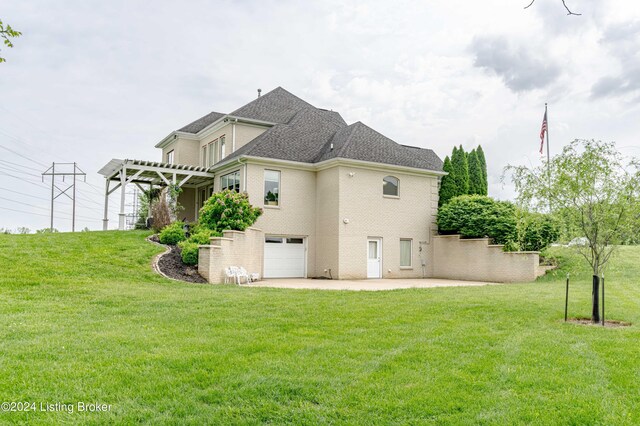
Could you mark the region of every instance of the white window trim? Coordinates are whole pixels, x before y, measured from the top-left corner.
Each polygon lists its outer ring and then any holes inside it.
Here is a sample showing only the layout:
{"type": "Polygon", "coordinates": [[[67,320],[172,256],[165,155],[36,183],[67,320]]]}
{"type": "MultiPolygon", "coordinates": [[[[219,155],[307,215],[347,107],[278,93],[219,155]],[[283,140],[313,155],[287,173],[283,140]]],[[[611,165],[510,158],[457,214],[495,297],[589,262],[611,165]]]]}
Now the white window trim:
{"type": "Polygon", "coordinates": [[[200,164],[202,167],[206,167],[207,157],[207,146],[206,144],[201,147],[201,151],[200,156],[201,154],[201,160],[200,164]]]}
{"type": "Polygon", "coordinates": [[[264,169],[263,174],[263,207],[271,209],[279,209],[281,205],[282,199],[281,201],[281,197],[282,189],[281,191],[282,179],[282,174],[281,170],[269,169],[264,169]],[[265,186],[266,180],[266,172],[278,172],[278,197],[276,205],[267,205],[265,200],[266,196],[265,190],[266,190],[265,186]]]}
{"type": "Polygon", "coordinates": [[[400,179],[397,177],[393,175],[388,175],[383,177],[383,197],[386,198],[399,199],[400,197],[400,179]],[[394,195],[384,194],[384,179],[389,177],[393,178],[397,180],[397,195],[394,195]]]}
{"type": "Polygon", "coordinates": [[[227,156],[226,149],[226,135],[222,135],[218,138],[219,144],[218,142],[219,148],[219,161],[221,161],[227,156]]]}
{"type": "Polygon", "coordinates": [[[209,167],[214,165],[216,161],[215,154],[216,154],[216,150],[215,148],[217,140],[213,140],[215,141],[212,141],[207,144],[208,148],[208,152],[207,163],[209,167]]]}
{"type": "Polygon", "coordinates": [[[220,191],[224,190],[225,189],[230,189],[228,188],[224,188],[222,184],[222,179],[230,175],[238,174],[238,191],[236,192],[240,192],[241,184],[242,183],[240,177],[240,170],[238,169],[233,171],[232,171],[221,176],[220,177],[220,191]]]}

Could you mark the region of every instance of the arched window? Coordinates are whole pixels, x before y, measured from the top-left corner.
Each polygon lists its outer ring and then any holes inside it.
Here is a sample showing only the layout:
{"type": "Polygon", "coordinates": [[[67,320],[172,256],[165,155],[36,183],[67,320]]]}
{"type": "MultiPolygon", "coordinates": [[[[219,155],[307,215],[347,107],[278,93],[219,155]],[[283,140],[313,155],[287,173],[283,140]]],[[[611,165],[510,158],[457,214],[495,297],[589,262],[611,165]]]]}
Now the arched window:
{"type": "Polygon", "coordinates": [[[399,180],[395,177],[391,176],[387,176],[383,178],[383,195],[394,196],[399,196],[399,180]]]}

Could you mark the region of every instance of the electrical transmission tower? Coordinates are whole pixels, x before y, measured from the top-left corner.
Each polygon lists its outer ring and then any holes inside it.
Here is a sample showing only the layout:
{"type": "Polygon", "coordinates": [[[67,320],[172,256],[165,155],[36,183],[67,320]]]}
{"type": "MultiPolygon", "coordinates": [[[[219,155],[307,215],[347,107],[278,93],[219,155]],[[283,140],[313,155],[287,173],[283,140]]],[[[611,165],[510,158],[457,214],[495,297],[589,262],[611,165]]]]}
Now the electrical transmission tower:
{"type": "Polygon", "coordinates": [[[42,173],[42,180],[44,183],[44,176],[51,176],[51,207],[50,226],[51,232],[53,232],[54,216],[54,200],[63,195],[72,200],[72,232],[75,232],[76,192],[76,177],[81,175],[86,183],[86,174],[77,165],[77,163],[57,163],[53,162],[51,167],[42,173]],[[64,189],[60,188],[56,183],[56,176],[62,176],[62,182],[65,182],[65,177],[72,176],[72,183],[64,189]],[[70,195],[66,192],[72,189],[72,195],[70,195]],[[73,166],[73,171],[69,171],[70,167],[68,166],[73,166]],[[58,171],[56,171],[56,166],[59,166],[58,171]],[[59,192],[56,194],[55,189],[59,192]],[[62,171],[60,168],[62,165],[62,171]]]}

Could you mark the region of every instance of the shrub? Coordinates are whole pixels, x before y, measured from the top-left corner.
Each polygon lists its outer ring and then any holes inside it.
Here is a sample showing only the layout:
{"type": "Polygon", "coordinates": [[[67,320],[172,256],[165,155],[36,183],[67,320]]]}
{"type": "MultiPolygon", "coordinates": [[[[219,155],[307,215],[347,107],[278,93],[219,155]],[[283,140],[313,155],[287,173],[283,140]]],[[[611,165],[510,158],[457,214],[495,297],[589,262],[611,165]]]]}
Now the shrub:
{"type": "Polygon", "coordinates": [[[520,246],[517,242],[513,241],[508,241],[504,244],[503,251],[507,252],[520,251],[520,246]]]}
{"type": "Polygon", "coordinates": [[[254,207],[249,203],[248,195],[245,193],[238,193],[234,191],[225,190],[215,194],[205,202],[204,206],[200,209],[199,220],[200,227],[219,232],[226,230],[234,230],[243,231],[254,223],[262,213],[262,209],[254,207]]]}
{"type": "Polygon", "coordinates": [[[159,235],[159,239],[162,244],[174,245],[186,239],[184,228],[184,223],[180,221],[177,221],[163,228],[159,235]]]}
{"type": "Polygon", "coordinates": [[[199,244],[186,240],[188,241],[183,241],[178,244],[181,249],[181,257],[184,264],[191,265],[195,265],[198,263],[199,249],[199,244]]]}
{"type": "Polygon", "coordinates": [[[168,204],[166,199],[166,195],[165,191],[162,191],[156,202],[152,206],[152,218],[153,218],[151,226],[155,232],[159,232],[163,229],[168,226],[172,223],[171,216],[171,211],[168,204]]]}
{"type": "Polygon", "coordinates": [[[552,243],[558,240],[560,236],[560,225],[558,221],[551,216],[538,213],[526,213],[521,225],[521,229],[519,233],[519,241],[521,249],[527,251],[540,251],[545,249],[552,243]]]}
{"type": "Polygon", "coordinates": [[[190,265],[196,265],[198,262],[199,246],[209,244],[211,237],[223,235],[220,232],[214,231],[197,226],[192,227],[194,231],[188,239],[177,244],[182,249],[181,255],[183,263],[190,265]]]}
{"type": "MultiPolygon", "coordinates": [[[[58,233],[59,231],[55,228],[45,228],[37,230],[36,231],[37,234],[52,233],[58,233]]],[[[7,233],[11,233],[9,232],[4,232],[7,233]]]]}
{"type": "Polygon", "coordinates": [[[199,228],[196,233],[192,233],[188,241],[200,245],[204,245],[209,244],[211,237],[222,236],[220,232],[199,228]]]}
{"type": "Polygon", "coordinates": [[[509,241],[515,241],[516,237],[517,223],[515,214],[516,210],[514,205],[508,202],[494,200],[487,196],[473,195],[463,195],[452,199],[449,203],[440,208],[437,219],[438,230],[444,234],[451,234],[458,233],[467,238],[475,238],[490,237],[498,244],[504,244],[509,241]]]}

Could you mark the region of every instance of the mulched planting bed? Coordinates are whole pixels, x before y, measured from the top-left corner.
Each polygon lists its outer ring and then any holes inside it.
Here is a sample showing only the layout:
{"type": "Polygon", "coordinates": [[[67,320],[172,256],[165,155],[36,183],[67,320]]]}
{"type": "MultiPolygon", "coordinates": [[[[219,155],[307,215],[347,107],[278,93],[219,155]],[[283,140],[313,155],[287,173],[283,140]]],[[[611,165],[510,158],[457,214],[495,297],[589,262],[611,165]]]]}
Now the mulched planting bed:
{"type": "MultiPolygon", "coordinates": [[[[597,323],[593,323],[590,318],[571,318],[566,321],[574,324],[584,325],[595,326],[603,327],[602,323],[601,321],[597,323]]],[[[610,328],[618,328],[631,326],[631,323],[615,320],[605,320],[605,324],[604,327],[610,328]]]]}
{"type": "Polygon", "coordinates": [[[185,265],[182,261],[180,248],[176,246],[169,246],[171,251],[160,258],[158,262],[158,267],[163,273],[172,278],[193,283],[208,283],[203,277],[198,274],[197,266],[193,266],[185,265]]]}
{"type": "MultiPolygon", "coordinates": [[[[192,283],[208,283],[203,277],[198,274],[197,266],[185,265],[182,261],[180,248],[176,246],[166,246],[170,251],[159,258],[157,265],[161,272],[171,278],[192,283]]],[[[148,239],[154,242],[159,243],[157,235],[153,235],[148,239]]]]}

